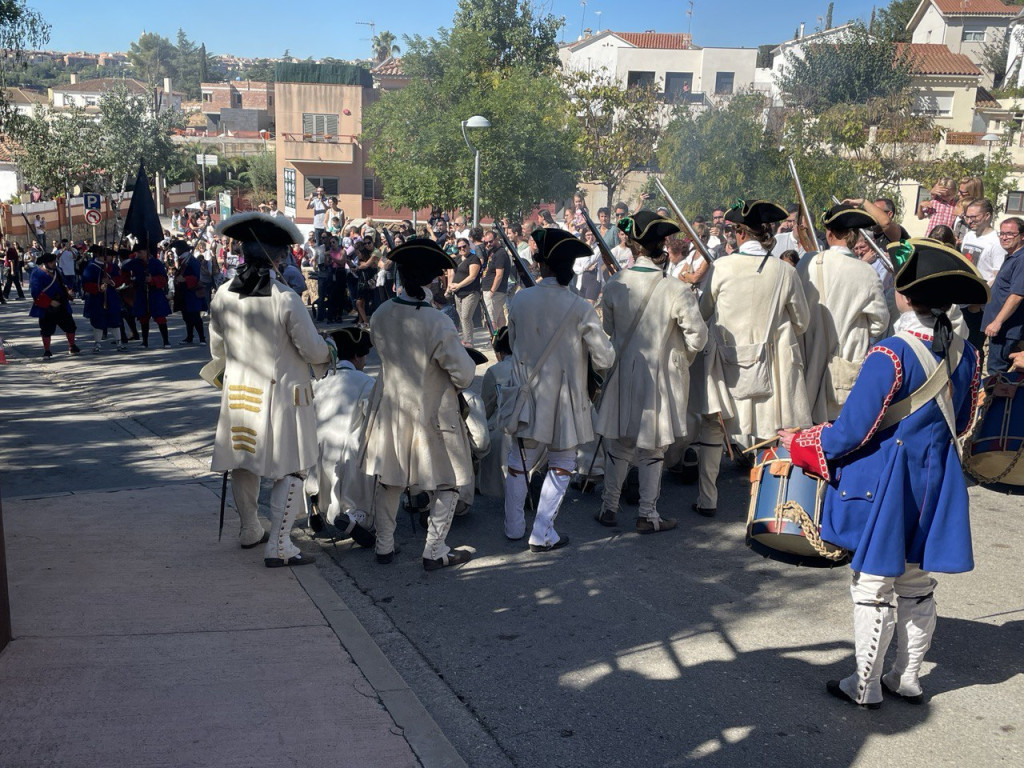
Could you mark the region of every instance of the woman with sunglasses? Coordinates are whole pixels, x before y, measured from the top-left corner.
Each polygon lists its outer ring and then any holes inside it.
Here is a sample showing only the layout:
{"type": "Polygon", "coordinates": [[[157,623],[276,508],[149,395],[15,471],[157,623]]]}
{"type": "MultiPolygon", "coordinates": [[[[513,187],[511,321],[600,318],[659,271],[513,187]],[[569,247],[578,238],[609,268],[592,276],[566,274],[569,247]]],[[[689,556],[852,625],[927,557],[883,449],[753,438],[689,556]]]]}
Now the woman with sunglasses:
{"type": "Polygon", "coordinates": [[[456,268],[450,272],[448,289],[446,295],[455,297],[457,311],[460,319],[461,337],[464,344],[471,346],[473,341],[473,319],[482,298],[481,279],[482,261],[470,248],[470,243],[468,239],[461,237],[456,240],[456,268]]]}

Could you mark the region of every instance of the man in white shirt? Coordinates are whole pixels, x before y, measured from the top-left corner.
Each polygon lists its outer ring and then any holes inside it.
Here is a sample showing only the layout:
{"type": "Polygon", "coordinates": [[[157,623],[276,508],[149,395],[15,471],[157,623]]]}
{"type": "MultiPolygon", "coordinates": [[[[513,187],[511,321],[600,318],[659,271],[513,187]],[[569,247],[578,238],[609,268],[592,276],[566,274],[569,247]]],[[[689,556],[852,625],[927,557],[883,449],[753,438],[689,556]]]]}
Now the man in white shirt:
{"type": "Polygon", "coordinates": [[[313,229],[315,234],[317,246],[322,244],[324,235],[326,228],[326,215],[328,204],[322,187],[318,187],[307,203],[307,209],[313,209],[313,229]]]}
{"type": "MultiPolygon", "coordinates": [[[[991,286],[1006,257],[1006,253],[999,240],[998,233],[992,225],[994,214],[992,205],[987,199],[979,198],[968,204],[963,215],[964,224],[969,228],[963,239],[960,251],[976,265],[984,280],[991,286]]],[[[985,341],[982,329],[983,306],[974,307],[962,306],[963,315],[969,330],[969,341],[980,349],[985,341]]]]}
{"type": "Polygon", "coordinates": [[[76,296],[80,295],[80,287],[76,277],[76,270],[75,266],[77,255],[76,249],[72,248],[67,240],[62,240],[59,247],[58,252],[57,268],[63,276],[65,285],[73,289],[76,296]]]}

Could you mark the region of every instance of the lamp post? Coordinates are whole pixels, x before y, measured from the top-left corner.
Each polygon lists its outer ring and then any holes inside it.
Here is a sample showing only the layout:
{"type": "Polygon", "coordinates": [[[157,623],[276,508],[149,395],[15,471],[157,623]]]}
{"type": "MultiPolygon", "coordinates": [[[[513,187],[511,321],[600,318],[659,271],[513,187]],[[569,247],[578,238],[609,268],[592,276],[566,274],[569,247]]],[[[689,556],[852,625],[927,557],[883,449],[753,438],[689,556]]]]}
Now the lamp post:
{"type": "Polygon", "coordinates": [[[469,150],[475,154],[474,171],[473,222],[475,228],[478,224],[479,187],[480,175],[480,152],[469,141],[466,129],[490,128],[492,123],[484,117],[476,115],[468,119],[461,121],[462,134],[469,150]]]}
{"type": "Polygon", "coordinates": [[[986,163],[986,167],[989,164],[991,155],[992,145],[1000,139],[1000,136],[990,131],[981,137],[981,140],[987,144],[986,163]]]}

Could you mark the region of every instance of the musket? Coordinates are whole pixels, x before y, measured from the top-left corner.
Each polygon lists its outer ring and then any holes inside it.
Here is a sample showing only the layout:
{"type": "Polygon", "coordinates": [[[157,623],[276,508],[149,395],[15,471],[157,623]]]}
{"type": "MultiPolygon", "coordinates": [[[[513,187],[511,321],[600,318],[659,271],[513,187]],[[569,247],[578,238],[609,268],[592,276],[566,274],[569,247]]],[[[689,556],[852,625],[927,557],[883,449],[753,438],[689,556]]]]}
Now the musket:
{"type": "Polygon", "coordinates": [[[394,250],[395,246],[393,235],[390,231],[387,226],[382,226],[382,232],[384,236],[386,242],[389,248],[389,253],[394,250]]]}
{"type": "Polygon", "coordinates": [[[697,234],[692,225],[667,190],[662,182],[660,178],[654,178],[655,183],[661,193],[665,198],[689,238],[693,241],[694,246],[709,265],[715,258],[706,244],[697,234]]]}
{"type": "Polygon", "coordinates": [[[621,268],[611,252],[596,226],[584,209],[581,213],[589,229],[594,236],[600,252],[601,257],[610,276],[618,272],[621,268]]]}
{"type": "MultiPolygon", "coordinates": [[[[885,251],[877,242],[869,231],[865,229],[858,229],[859,234],[872,249],[875,253],[877,258],[881,258],[881,262],[888,272],[894,275],[894,269],[885,251]]],[[[831,199],[836,206],[842,203],[835,195],[831,195],[831,199]]]]}
{"type": "Polygon", "coordinates": [[[486,303],[481,296],[479,304],[483,318],[489,332],[492,343],[496,332],[496,331],[486,306],[486,303]]]}
{"type": "MultiPolygon", "coordinates": [[[[805,197],[801,182],[799,178],[793,158],[791,155],[788,159],[788,168],[793,181],[798,200],[807,229],[808,233],[812,241],[811,248],[802,243],[807,251],[816,251],[820,249],[818,238],[815,230],[812,216],[805,197]]],[[[797,235],[798,241],[800,234],[798,221],[797,226],[797,235]]]]}
{"type": "Polygon", "coordinates": [[[518,251],[511,242],[504,230],[498,222],[493,223],[493,230],[499,235],[512,263],[516,270],[518,279],[521,287],[526,288],[536,286],[536,281],[526,265],[519,256],[518,251]]]}

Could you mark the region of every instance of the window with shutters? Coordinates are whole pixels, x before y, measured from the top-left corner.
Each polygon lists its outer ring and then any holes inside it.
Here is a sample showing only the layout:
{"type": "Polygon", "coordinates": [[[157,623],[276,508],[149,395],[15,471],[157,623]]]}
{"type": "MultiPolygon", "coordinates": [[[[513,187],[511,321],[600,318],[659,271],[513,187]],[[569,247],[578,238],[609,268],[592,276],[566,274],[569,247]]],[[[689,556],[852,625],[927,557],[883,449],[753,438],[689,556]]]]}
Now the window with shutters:
{"type": "Polygon", "coordinates": [[[1024,191],[1012,191],[1007,193],[1007,201],[1005,213],[1017,215],[1024,214],[1024,191]]]}
{"type": "Polygon", "coordinates": [[[337,195],[339,188],[339,179],[336,177],[322,177],[304,176],[304,198],[308,199],[315,191],[319,187],[323,187],[325,196],[337,195]]]}
{"type": "Polygon", "coordinates": [[[286,208],[293,210],[296,208],[296,170],[286,166],[283,171],[285,199],[284,203],[286,208]]]}
{"type": "Polygon", "coordinates": [[[303,139],[310,141],[321,141],[335,139],[338,133],[339,119],[338,114],[325,114],[303,113],[302,124],[303,139]]]}

